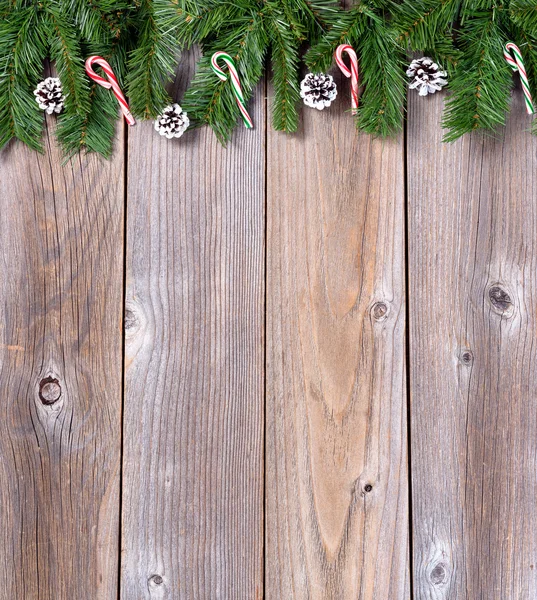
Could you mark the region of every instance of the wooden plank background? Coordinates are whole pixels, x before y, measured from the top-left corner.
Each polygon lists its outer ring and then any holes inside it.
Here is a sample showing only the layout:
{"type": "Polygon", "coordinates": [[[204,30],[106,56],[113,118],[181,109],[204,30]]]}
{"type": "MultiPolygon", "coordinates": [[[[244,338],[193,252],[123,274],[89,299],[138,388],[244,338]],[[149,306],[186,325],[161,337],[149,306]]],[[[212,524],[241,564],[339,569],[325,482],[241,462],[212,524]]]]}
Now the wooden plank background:
{"type": "Polygon", "coordinates": [[[0,429],[0,599],[57,600],[113,598],[117,595],[119,544],[119,517],[121,422],[124,184],[123,137],[118,138],[115,157],[108,162],[93,156],[77,156],[64,166],[53,136],[53,118],[47,118],[43,156],[14,143],[0,154],[0,266],[0,384],[3,413],[0,429]]]}
{"type": "MultiPolygon", "coordinates": [[[[227,150],[204,128],[171,142],[157,136],[148,122],[118,133],[115,155],[109,163],[92,156],[76,157],[64,166],[53,138],[54,118],[48,118],[43,156],[12,143],[0,156],[0,387],[4,412],[0,424],[0,600],[215,600],[346,600],[534,600],[537,596],[537,537],[533,523],[536,490],[537,425],[534,415],[536,381],[537,247],[537,138],[530,136],[521,92],[517,90],[508,127],[494,138],[472,135],[452,145],[442,144],[439,124],[444,97],[410,97],[405,135],[384,141],[357,134],[347,109],[349,84],[339,76],[340,97],[330,111],[303,110],[300,132],[292,137],[272,130],[264,84],[252,103],[255,131],[239,128],[227,150]]],[[[179,100],[196,63],[186,55],[173,93],[179,100]]]]}
{"type": "Polygon", "coordinates": [[[528,134],[529,121],[521,92],[515,94],[508,127],[495,138],[475,134],[451,145],[442,144],[439,124],[442,102],[439,96],[424,104],[411,95],[409,106],[408,162],[410,345],[410,372],[412,407],[412,472],[415,578],[415,597],[437,599],[533,599],[537,597],[537,530],[534,525],[536,491],[537,425],[535,418],[537,375],[535,368],[537,315],[537,138],[528,134]]]}
{"type": "MultiPolygon", "coordinates": [[[[264,382],[263,329],[264,317],[265,105],[262,89],[251,108],[257,127],[253,132],[241,129],[226,150],[205,127],[174,143],[156,135],[150,122],[135,127],[129,137],[127,228],[127,312],[123,521],[122,598],[231,598],[261,598],[263,591],[263,444],[264,382]]],[[[186,57],[174,95],[180,96],[195,65],[195,56],[186,57]]]]}
{"type": "MultiPolygon", "coordinates": [[[[294,136],[268,131],[267,286],[267,401],[266,597],[295,599],[358,598],[408,599],[408,508],[404,358],[404,137],[383,141],[356,134],[354,121],[347,110],[348,94],[341,93],[331,111],[304,110],[301,132],[294,136]]],[[[339,90],[348,87],[338,75],[339,90]]]]}

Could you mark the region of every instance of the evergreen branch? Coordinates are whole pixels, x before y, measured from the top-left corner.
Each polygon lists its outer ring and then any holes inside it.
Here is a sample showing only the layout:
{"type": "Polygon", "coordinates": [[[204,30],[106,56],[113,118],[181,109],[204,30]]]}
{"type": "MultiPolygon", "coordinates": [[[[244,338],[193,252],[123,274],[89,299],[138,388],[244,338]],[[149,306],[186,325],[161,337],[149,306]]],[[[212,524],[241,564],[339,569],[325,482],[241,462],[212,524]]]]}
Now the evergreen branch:
{"type": "Polygon", "coordinates": [[[128,33],[130,12],[127,0],[99,0],[98,5],[96,0],[71,0],[69,10],[73,17],[79,32],[85,56],[92,54],[96,54],[107,58],[118,77],[123,76],[125,69],[125,50],[129,37],[128,33]],[[123,55],[123,61],[114,61],[115,57],[123,55]],[[120,44],[122,52],[118,52],[120,44]]]}
{"type": "Polygon", "coordinates": [[[515,24],[529,35],[533,37],[537,37],[537,3],[533,0],[511,0],[509,8],[510,16],[515,24]]]}
{"type": "Polygon", "coordinates": [[[97,44],[102,42],[103,38],[110,34],[106,27],[102,11],[98,8],[92,0],[71,0],[70,5],[70,14],[74,15],[80,32],[81,36],[90,43],[97,44]]]}
{"type": "MultiPolygon", "coordinates": [[[[297,11],[299,4],[299,0],[281,0],[281,2],[272,3],[272,9],[271,11],[274,17],[274,9],[276,13],[283,12],[285,19],[286,26],[292,33],[297,42],[302,42],[307,39],[307,32],[297,11]]],[[[275,32],[277,37],[279,32],[275,32]]],[[[274,26],[278,27],[275,22],[274,26]]]]}
{"type": "MultiPolygon", "coordinates": [[[[112,154],[116,123],[118,116],[118,106],[116,98],[112,93],[91,81],[89,97],[89,109],[84,115],[76,114],[60,114],[58,118],[59,123],[56,134],[65,154],[69,158],[77,152],[84,150],[90,152],[97,152],[107,158],[112,154]]],[[[125,56],[118,57],[122,50],[122,45],[113,42],[108,53],[100,53],[111,65],[115,73],[120,74],[117,65],[124,64],[125,56]]],[[[89,54],[96,54],[95,48],[89,54]]]]}
{"type": "Polygon", "coordinates": [[[191,7],[186,8],[182,7],[177,9],[177,29],[179,40],[187,47],[196,42],[201,42],[209,38],[214,38],[218,36],[220,30],[224,28],[231,22],[239,22],[249,13],[251,2],[244,2],[244,0],[237,2],[224,2],[221,0],[207,0],[206,5],[202,6],[198,3],[191,7]]]}
{"type": "Polygon", "coordinates": [[[288,20],[289,26],[303,31],[301,38],[307,39],[311,42],[317,42],[320,38],[330,27],[336,23],[340,12],[338,3],[333,0],[283,0],[284,8],[289,15],[288,20]]]}
{"type": "Polygon", "coordinates": [[[137,22],[140,28],[138,43],[136,49],[131,53],[128,64],[127,88],[131,103],[131,110],[133,114],[147,119],[157,116],[170,101],[169,97],[165,89],[165,85],[172,81],[178,54],[177,43],[174,36],[174,32],[178,18],[177,12],[167,0],[142,0],[137,15],[137,22]]]}
{"type": "Polygon", "coordinates": [[[268,45],[268,38],[265,30],[263,13],[254,12],[238,27],[230,27],[230,31],[213,43],[207,44],[203,47],[204,54],[198,64],[198,68],[193,81],[182,102],[183,109],[199,123],[208,123],[215,132],[219,140],[224,144],[228,141],[240,115],[230,81],[221,81],[213,72],[211,66],[211,57],[214,52],[223,49],[233,57],[239,76],[244,97],[247,102],[263,73],[263,64],[268,45]]]}
{"type": "Polygon", "coordinates": [[[442,126],[449,130],[444,139],[448,141],[453,141],[468,132],[478,129],[492,129],[505,123],[505,115],[509,108],[510,92],[512,85],[512,74],[503,56],[503,48],[506,40],[500,24],[491,12],[476,14],[472,19],[468,18],[460,35],[460,41],[463,54],[459,65],[450,84],[452,94],[446,104],[446,110],[442,126]]]}
{"type": "Polygon", "coordinates": [[[322,39],[319,43],[312,47],[308,52],[306,56],[306,63],[312,72],[327,72],[332,64],[335,51],[340,44],[347,43],[354,46],[356,42],[364,35],[369,19],[376,19],[377,17],[370,7],[364,4],[358,4],[349,11],[343,12],[337,22],[322,39]]]}
{"type": "Polygon", "coordinates": [[[374,135],[385,136],[394,134],[401,130],[403,119],[403,110],[406,94],[406,83],[403,76],[404,70],[404,54],[395,41],[397,32],[379,19],[370,19],[364,33],[355,43],[360,60],[361,81],[364,86],[364,91],[361,98],[358,113],[357,125],[361,130],[374,135]]]}
{"type": "Polygon", "coordinates": [[[298,127],[298,119],[297,104],[300,100],[300,92],[298,78],[298,63],[299,59],[297,41],[285,23],[280,20],[274,14],[272,24],[272,30],[274,34],[274,39],[272,45],[272,63],[274,90],[273,125],[275,129],[289,132],[296,131],[298,127]]]}
{"type": "Polygon", "coordinates": [[[47,22],[50,34],[50,57],[55,63],[65,96],[64,109],[66,113],[71,114],[75,113],[83,117],[88,111],[90,106],[89,97],[89,88],[88,79],[85,73],[84,60],[81,53],[80,44],[75,34],[76,31],[72,24],[67,21],[58,4],[50,2],[47,6],[47,22]]]}
{"type": "Polygon", "coordinates": [[[57,135],[65,155],[69,158],[79,151],[85,150],[91,152],[96,152],[107,158],[111,156],[118,114],[118,105],[116,99],[109,91],[94,83],[90,92],[90,109],[86,115],[82,117],[76,114],[68,116],[64,114],[60,115],[58,124],[57,135]]]}
{"type": "Polygon", "coordinates": [[[412,2],[405,2],[394,7],[394,26],[398,31],[397,43],[403,46],[408,46],[413,50],[419,50],[423,51],[435,47],[438,40],[444,38],[447,33],[451,33],[452,24],[460,10],[461,0],[419,0],[412,2]]]}
{"type": "MultiPolygon", "coordinates": [[[[524,53],[524,64],[527,74],[534,105],[537,109],[537,37],[533,37],[529,35],[521,28],[518,27],[513,29],[512,33],[513,35],[512,39],[517,40],[518,45],[524,53]]],[[[533,119],[531,127],[532,133],[537,135],[537,119],[533,119]]]]}
{"type": "Polygon", "coordinates": [[[34,87],[41,75],[46,51],[40,31],[40,24],[36,7],[32,6],[12,13],[0,21],[0,147],[4,146],[10,139],[16,137],[35,150],[41,150],[41,137],[43,122],[43,117],[38,109],[33,92],[34,87]]]}

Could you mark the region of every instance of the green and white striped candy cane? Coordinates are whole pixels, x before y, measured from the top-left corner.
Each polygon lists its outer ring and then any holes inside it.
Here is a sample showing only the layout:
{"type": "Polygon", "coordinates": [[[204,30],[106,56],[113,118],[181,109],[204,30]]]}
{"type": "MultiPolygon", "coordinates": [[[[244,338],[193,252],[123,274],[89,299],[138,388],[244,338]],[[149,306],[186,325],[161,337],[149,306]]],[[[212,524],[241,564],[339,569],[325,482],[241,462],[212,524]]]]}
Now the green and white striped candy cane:
{"type": "Polygon", "coordinates": [[[518,71],[522,85],[527,111],[531,115],[535,113],[535,112],[527,74],[523,62],[521,52],[518,46],[512,42],[508,42],[504,49],[504,56],[507,62],[511,67],[513,71],[518,71]]]}
{"type": "Polygon", "coordinates": [[[220,58],[227,66],[231,79],[233,91],[243,119],[246,128],[251,129],[253,128],[253,122],[245,107],[245,100],[242,91],[237,71],[232,57],[228,54],[221,51],[213,53],[211,60],[211,67],[216,74],[222,81],[226,81],[228,77],[221,67],[217,64],[220,58]]]}

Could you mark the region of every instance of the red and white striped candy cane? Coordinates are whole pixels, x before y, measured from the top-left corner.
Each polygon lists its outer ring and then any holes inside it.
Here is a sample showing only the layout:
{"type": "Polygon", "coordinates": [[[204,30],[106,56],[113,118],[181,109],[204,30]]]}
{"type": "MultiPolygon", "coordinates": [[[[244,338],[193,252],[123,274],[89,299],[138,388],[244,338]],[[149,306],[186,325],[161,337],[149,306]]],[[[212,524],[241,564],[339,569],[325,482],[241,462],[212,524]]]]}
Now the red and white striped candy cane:
{"type": "Polygon", "coordinates": [[[236,67],[232,57],[228,54],[221,51],[217,51],[212,55],[211,62],[211,66],[216,75],[223,81],[226,81],[228,77],[221,67],[217,64],[220,58],[227,66],[231,78],[232,87],[236,101],[241,113],[245,127],[249,129],[253,129],[253,122],[249,114],[246,109],[245,102],[236,67]]]}
{"type": "Polygon", "coordinates": [[[528,78],[523,64],[521,52],[517,45],[509,41],[504,48],[504,55],[505,59],[514,72],[518,70],[523,90],[527,112],[531,115],[535,113],[528,78]]]}
{"type": "Polygon", "coordinates": [[[344,75],[351,78],[351,99],[352,113],[354,116],[357,112],[358,104],[358,91],[359,87],[358,66],[358,61],[356,53],[350,44],[340,44],[336,50],[335,55],[335,59],[338,66],[344,75]],[[350,70],[343,61],[343,53],[346,53],[350,59],[350,70]]]}
{"type": "Polygon", "coordinates": [[[111,67],[106,60],[99,56],[89,56],[85,63],[85,68],[88,75],[91,79],[106,89],[111,89],[120,104],[120,108],[127,122],[131,126],[135,124],[135,120],[130,112],[128,104],[121,90],[117,79],[113,72],[111,67]],[[93,70],[93,64],[97,64],[101,66],[106,75],[107,79],[100,76],[93,70]]]}

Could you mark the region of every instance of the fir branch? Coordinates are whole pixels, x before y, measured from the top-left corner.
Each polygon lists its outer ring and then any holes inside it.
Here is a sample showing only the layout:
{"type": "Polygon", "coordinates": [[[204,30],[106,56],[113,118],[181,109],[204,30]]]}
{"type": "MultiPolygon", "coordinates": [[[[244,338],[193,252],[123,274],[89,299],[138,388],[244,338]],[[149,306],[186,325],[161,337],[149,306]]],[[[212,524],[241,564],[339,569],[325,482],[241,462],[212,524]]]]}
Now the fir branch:
{"type": "Polygon", "coordinates": [[[137,13],[136,21],[139,28],[139,37],[136,49],[131,53],[128,64],[127,88],[131,104],[131,110],[134,115],[145,118],[151,118],[158,115],[170,99],[165,89],[165,85],[172,81],[178,54],[178,45],[174,35],[179,19],[177,12],[168,0],[142,0],[137,13]]]}
{"type": "Polygon", "coordinates": [[[514,24],[524,31],[528,36],[537,37],[537,3],[533,0],[510,0],[509,12],[514,24]]]}
{"type": "Polygon", "coordinates": [[[312,47],[308,52],[306,56],[306,62],[311,71],[316,72],[321,72],[328,71],[333,61],[334,52],[340,44],[347,43],[354,46],[357,40],[361,38],[364,34],[368,23],[368,19],[375,19],[376,15],[367,4],[358,4],[350,10],[343,12],[338,20],[318,44],[312,47]]]}
{"type": "Polygon", "coordinates": [[[461,0],[418,0],[413,2],[404,2],[396,6],[394,10],[394,26],[398,31],[397,43],[403,46],[408,46],[414,51],[434,49],[439,39],[445,38],[446,34],[451,32],[452,25],[457,16],[460,9],[461,0]]]}
{"type": "Polygon", "coordinates": [[[310,43],[314,43],[318,41],[324,32],[337,21],[340,11],[338,3],[333,0],[283,0],[284,11],[286,11],[288,24],[295,31],[295,35],[301,39],[308,39],[310,43]],[[300,29],[302,31],[301,35],[296,35],[300,29]]]}
{"type": "Polygon", "coordinates": [[[193,81],[182,102],[184,110],[199,123],[208,123],[215,132],[219,140],[224,144],[228,141],[240,115],[230,81],[221,81],[213,72],[211,66],[211,56],[215,51],[224,50],[233,57],[239,76],[244,97],[248,101],[263,72],[263,62],[268,46],[268,39],[265,27],[263,12],[252,11],[247,21],[243,22],[241,28],[229,27],[230,31],[216,41],[203,46],[204,55],[198,64],[198,68],[193,81]]]}
{"type": "Polygon", "coordinates": [[[372,0],[359,3],[348,11],[342,13],[339,19],[319,43],[308,52],[306,61],[311,70],[316,72],[328,70],[332,64],[335,51],[340,44],[349,43],[357,52],[360,64],[360,81],[364,88],[358,110],[357,121],[358,127],[369,133],[382,136],[394,133],[401,129],[405,96],[403,49],[396,43],[397,32],[386,18],[383,10],[372,0]]]}
{"type": "Polygon", "coordinates": [[[34,86],[41,74],[46,51],[41,32],[38,10],[34,5],[15,12],[4,12],[4,17],[0,22],[0,148],[15,136],[33,149],[40,150],[42,145],[40,141],[43,123],[43,117],[38,109],[33,93],[34,86]]]}
{"type": "MultiPolygon", "coordinates": [[[[513,38],[524,54],[524,64],[527,74],[534,105],[537,109],[537,37],[530,36],[526,31],[518,27],[513,27],[512,32],[513,38]]],[[[532,133],[537,135],[537,119],[533,119],[531,127],[532,133]]]]}
{"type": "Polygon", "coordinates": [[[186,46],[190,46],[195,42],[199,42],[210,38],[214,38],[218,36],[220,29],[224,28],[231,22],[237,22],[241,20],[241,16],[248,12],[250,3],[238,2],[223,2],[220,0],[206,0],[205,6],[195,2],[193,6],[183,7],[177,8],[177,33],[180,41],[186,46]]]}
{"type": "Polygon", "coordinates": [[[503,56],[503,49],[506,39],[501,23],[491,11],[476,14],[471,17],[467,16],[464,28],[460,33],[460,43],[463,54],[457,69],[450,83],[451,95],[447,102],[443,125],[448,131],[445,136],[445,141],[454,141],[464,134],[477,129],[492,129],[505,123],[505,115],[509,108],[510,92],[512,85],[512,77],[511,72],[503,56]]]}
{"type": "MultiPolygon", "coordinates": [[[[273,2],[271,10],[272,16],[276,17],[274,25],[277,27],[276,23],[279,15],[280,17],[280,22],[284,22],[291,33],[297,42],[300,43],[307,39],[307,32],[302,20],[297,12],[299,4],[299,0],[281,0],[278,2],[273,2]],[[284,19],[281,19],[281,13],[283,13],[284,19]]],[[[279,32],[275,32],[277,37],[279,37],[279,32]]]]}
{"type": "Polygon", "coordinates": [[[90,106],[89,97],[89,85],[84,66],[84,59],[81,52],[79,40],[75,34],[76,30],[63,14],[58,2],[48,2],[47,8],[46,22],[49,28],[51,41],[50,46],[50,57],[55,63],[65,96],[64,109],[67,114],[77,114],[83,117],[88,111],[90,106]]]}
{"type": "Polygon", "coordinates": [[[287,24],[278,19],[277,14],[272,13],[272,30],[274,34],[272,46],[272,64],[274,91],[273,125],[275,129],[289,132],[294,131],[298,128],[298,117],[297,104],[300,99],[300,93],[298,77],[298,64],[299,60],[297,43],[298,42],[287,24]]]}
{"type": "Polygon", "coordinates": [[[373,135],[386,136],[394,134],[401,130],[403,121],[403,110],[406,93],[406,83],[403,76],[404,70],[404,54],[395,41],[396,31],[380,19],[370,19],[364,34],[355,43],[360,60],[361,81],[364,87],[358,110],[357,124],[360,129],[373,135]]]}
{"type": "Polygon", "coordinates": [[[97,152],[107,158],[111,156],[118,114],[118,107],[116,99],[109,91],[94,83],[91,88],[90,95],[90,109],[85,116],[75,115],[60,115],[58,124],[57,135],[65,155],[68,158],[81,151],[97,152]]]}

